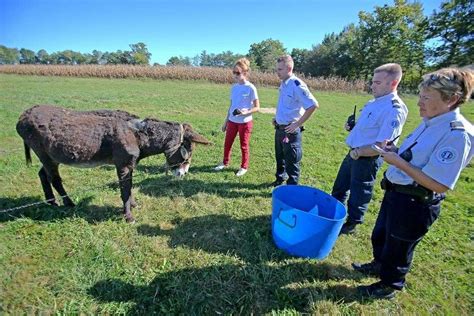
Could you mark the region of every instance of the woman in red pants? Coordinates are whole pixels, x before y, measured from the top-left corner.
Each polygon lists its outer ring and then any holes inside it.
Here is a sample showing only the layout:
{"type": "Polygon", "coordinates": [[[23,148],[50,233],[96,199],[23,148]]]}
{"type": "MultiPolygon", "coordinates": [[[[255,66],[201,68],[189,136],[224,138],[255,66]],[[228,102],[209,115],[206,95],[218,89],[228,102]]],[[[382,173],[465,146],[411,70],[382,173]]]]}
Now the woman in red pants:
{"type": "Polygon", "coordinates": [[[224,155],[222,163],[215,167],[216,172],[222,170],[228,166],[230,162],[231,151],[233,143],[237,134],[239,133],[241,153],[241,164],[240,169],[236,172],[236,176],[242,176],[247,172],[249,165],[249,146],[253,123],[252,114],[259,111],[259,103],[257,91],[254,85],[248,81],[248,77],[250,69],[250,64],[249,60],[245,58],[241,58],[235,64],[233,70],[234,78],[236,82],[232,87],[230,98],[231,102],[227,114],[226,118],[222,126],[222,131],[226,132],[224,146],[224,155]]]}

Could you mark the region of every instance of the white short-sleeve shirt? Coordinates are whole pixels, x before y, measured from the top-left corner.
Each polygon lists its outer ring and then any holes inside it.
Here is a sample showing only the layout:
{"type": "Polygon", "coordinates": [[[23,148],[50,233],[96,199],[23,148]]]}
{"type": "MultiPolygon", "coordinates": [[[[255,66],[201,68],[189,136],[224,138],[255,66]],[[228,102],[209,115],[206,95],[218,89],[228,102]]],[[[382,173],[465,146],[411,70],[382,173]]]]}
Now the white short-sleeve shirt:
{"type": "Polygon", "coordinates": [[[407,107],[395,92],[383,96],[369,101],[360,112],[356,124],[346,139],[346,143],[349,147],[354,148],[372,144],[386,140],[392,140],[401,134],[403,126],[406,122],[408,111],[407,107]]]}
{"type": "Polygon", "coordinates": [[[307,109],[318,104],[317,100],[315,98],[311,93],[305,83],[294,75],[292,75],[279,86],[279,96],[275,118],[278,125],[284,125],[290,124],[300,119],[307,109]]]}
{"type": "MultiPolygon", "coordinates": [[[[460,114],[459,109],[456,109],[431,119],[424,119],[422,123],[405,139],[399,150],[400,154],[415,143],[417,143],[411,148],[412,154],[412,159],[409,163],[420,169],[427,175],[436,181],[453,190],[461,172],[467,165],[473,157],[474,151],[473,143],[474,139],[474,126],[460,114]]],[[[386,175],[389,181],[402,185],[413,184],[414,180],[401,170],[393,166],[389,166],[387,170],[386,175]]]]}
{"type": "Polygon", "coordinates": [[[245,123],[250,121],[253,119],[252,114],[235,116],[232,112],[237,109],[243,110],[242,109],[252,110],[253,106],[253,102],[258,99],[257,91],[255,87],[252,83],[246,81],[242,84],[237,83],[233,85],[231,91],[230,96],[231,104],[229,108],[228,115],[229,120],[235,123],[245,123]]]}

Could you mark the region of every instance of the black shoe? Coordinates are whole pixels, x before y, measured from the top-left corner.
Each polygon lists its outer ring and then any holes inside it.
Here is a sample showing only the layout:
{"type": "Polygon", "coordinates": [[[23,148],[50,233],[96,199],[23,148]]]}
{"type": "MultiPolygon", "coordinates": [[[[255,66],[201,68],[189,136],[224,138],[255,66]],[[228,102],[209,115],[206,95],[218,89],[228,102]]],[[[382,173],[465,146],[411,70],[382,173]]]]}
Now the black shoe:
{"type": "Polygon", "coordinates": [[[352,263],[352,265],[353,269],[366,275],[375,276],[379,276],[380,274],[381,267],[381,263],[374,260],[372,261],[364,264],[358,263],[352,263]]]}
{"type": "Polygon", "coordinates": [[[284,180],[276,180],[270,184],[272,185],[270,186],[276,187],[282,185],[284,182],[284,180]]]}
{"type": "Polygon", "coordinates": [[[354,234],[356,230],[356,227],[359,223],[353,221],[349,219],[343,224],[343,225],[339,234],[339,235],[348,234],[346,235],[353,234],[354,234]]]}
{"type": "Polygon", "coordinates": [[[379,299],[391,299],[395,297],[395,289],[383,284],[381,281],[380,281],[367,286],[361,286],[357,287],[357,289],[358,293],[364,297],[368,298],[379,299]]]}

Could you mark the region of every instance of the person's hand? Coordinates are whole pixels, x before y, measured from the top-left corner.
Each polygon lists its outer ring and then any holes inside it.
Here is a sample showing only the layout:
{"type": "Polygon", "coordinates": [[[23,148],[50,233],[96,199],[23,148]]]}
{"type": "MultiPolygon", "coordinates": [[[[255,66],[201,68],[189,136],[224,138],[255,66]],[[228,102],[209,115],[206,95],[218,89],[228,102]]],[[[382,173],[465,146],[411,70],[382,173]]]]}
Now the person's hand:
{"type": "Polygon", "coordinates": [[[243,108],[245,109],[241,109],[240,112],[242,112],[238,115],[245,115],[250,114],[250,110],[243,108]]]}
{"type": "Polygon", "coordinates": [[[296,122],[293,123],[289,125],[285,128],[285,132],[290,134],[295,132],[299,127],[299,124],[296,122]]]}
{"type": "Polygon", "coordinates": [[[380,155],[383,157],[384,161],[391,165],[395,165],[393,166],[398,167],[403,163],[407,163],[396,153],[391,151],[387,151],[386,153],[380,155]]]}
{"type": "Polygon", "coordinates": [[[360,156],[358,148],[356,148],[352,149],[349,153],[350,157],[354,160],[357,160],[360,156]]]}
{"type": "Polygon", "coordinates": [[[395,145],[389,140],[385,140],[381,143],[380,147],[383,149],[388,152],[393,152],[397,153],[398,151],[398,147],[395,145]]]}
{"type": "Polygon", "coordinates": [[[227,121],[225,121],[222,126],[221,128],[222,132],[225,132],[226,130],[227,125],[227,121]]]}

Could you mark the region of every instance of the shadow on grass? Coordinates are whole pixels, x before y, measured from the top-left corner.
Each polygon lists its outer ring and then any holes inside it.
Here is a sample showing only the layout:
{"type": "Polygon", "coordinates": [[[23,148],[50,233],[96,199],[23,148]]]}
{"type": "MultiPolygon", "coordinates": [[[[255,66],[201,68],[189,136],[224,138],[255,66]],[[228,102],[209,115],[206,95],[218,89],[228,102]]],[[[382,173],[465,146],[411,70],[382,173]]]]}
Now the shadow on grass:
{"type": "MultiPolygon", "coordinates": [[[[326,301],[341,302],[362,301],[354,288],[341,285],[320,287],[322,281],[336,280],[329,271],[347,269],[324,263],[297,262],[283,265],[269,265],[265,264],[247,265],[223,265],[200,268],[188,268],[158,274],[148,285],[136,285],[124,282],[118,279],[99,280],[87,293],[100,302],[135,302],[134,307],[126,314],[141,314],[145,315],[154,313],[169,314],[248,314],[252,313],[259,314],[292,309],[302,312],[310,312],[310,305],[322,300],[326,301]]],[[[341,271],[348,275],[354,274],[350,271],[341,271]]]]}
{"type": "Polygon", "coordinates": [[[161,236],[163,235],[171,237],[168,242],[170,248],[181,247],[185,247],[197,250],[202,250],[209,253],[214,253],[223,254],[229,256],[235,256],[246,262],[252,263],[265,262],[271,260],[281,260],[287,257],[282,251],[275,251],[271,238],[270,216],[262,216],[243,219],[236,219],[226,215],[206,215],[182,220],[177,218],[173,223],[175,227],[171,229],[162,229],[158,226],[142,225],[137,227],[138,234],[149,236],[161,236]]]}
{"type": "Polygon", "coordinates": [[[253,198],[257,196],[266,197],[272,196],[271,195],[270,191],[266,192],[261,189],[270,188],[269,183],[256,184],[241,182],[220,182],[212,181],[212,182],[195,179],[186,179],[178,180],[166,175],[155,178],[135,182],[134,187],[140,188],[140,192],[154,197],[169,196],[180,196],[189,197],[201,193],[206,193],[216,195],[223,198],[253,198]]]}
{"type": "MultiPolygon", "coordinates": [[[[90,205],[92,197],[87,197],[80,200],[78,204],[74,207],[56,206],[52,206],[45,203],[39,204],[24,208],[1,213],[0,214],[0,222],[5,222],[17,220],[19,218],[29,218],[36,221],[54,221],[72,217],[79,217],[84,219],[90,223],[95,223],[112,219],[123,220],[122,209],[114,206],[104,206],[90,205]]],[[[0,198],[0,210],[5,210],[7,209],[34,203],[41,202],[41,199],[29,198],[21,198],[17,199],[9,198],[0,198]]]]}

